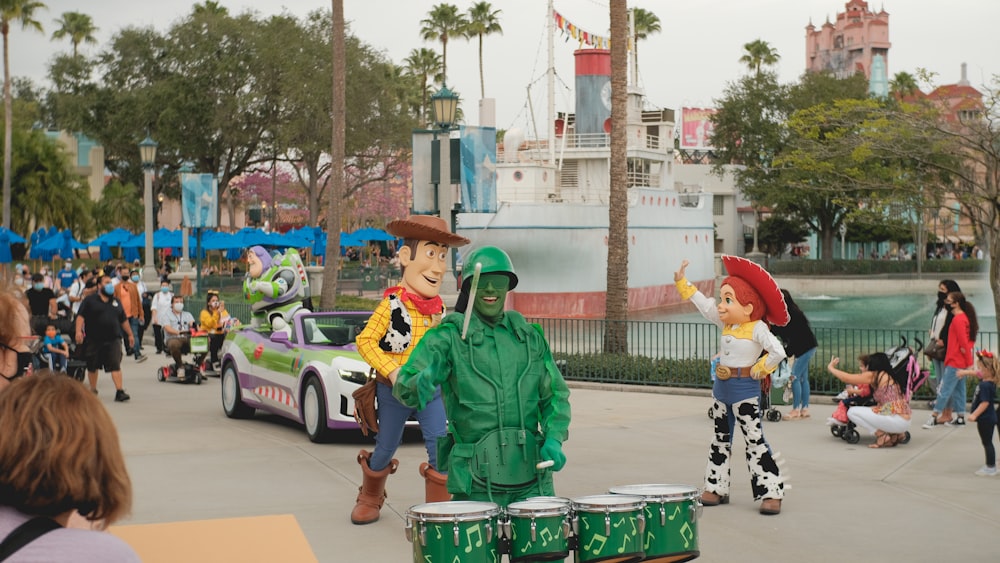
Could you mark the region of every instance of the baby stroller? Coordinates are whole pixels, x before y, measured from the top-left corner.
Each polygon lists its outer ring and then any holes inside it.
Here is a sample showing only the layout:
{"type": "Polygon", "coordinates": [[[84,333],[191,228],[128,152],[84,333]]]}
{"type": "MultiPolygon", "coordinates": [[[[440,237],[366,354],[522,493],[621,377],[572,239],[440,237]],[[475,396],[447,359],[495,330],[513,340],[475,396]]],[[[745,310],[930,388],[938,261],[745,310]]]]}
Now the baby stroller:
{"type": "MultiPolygon", "coordinates": [[[[900,335],[901,345],[890,348],[885,351],[888,357],[895,377],[905,375],[907,383],[905,391],[906,398],[908,402],[914,391],[922,385],[929,376],[928,370],[921,368],[919,364],[917,355],[923,347],[923,343],[920,339],[915,338],[917,345],[916,351],[908,346],[908,342],[905,336],[900,335]]],[[[831,434],[846,441],[850,444],[857,444],[860,440],[860,434],[852,420],[845,424],[840,423],[831,425],[831,434]]],[[[904,444],[909,443],[911,436],[908,430],[900,443],[904,444]]],[[[872,406],[876,403],[872,398],[866,405],[856,404],[855,406],[872,406]]]]}

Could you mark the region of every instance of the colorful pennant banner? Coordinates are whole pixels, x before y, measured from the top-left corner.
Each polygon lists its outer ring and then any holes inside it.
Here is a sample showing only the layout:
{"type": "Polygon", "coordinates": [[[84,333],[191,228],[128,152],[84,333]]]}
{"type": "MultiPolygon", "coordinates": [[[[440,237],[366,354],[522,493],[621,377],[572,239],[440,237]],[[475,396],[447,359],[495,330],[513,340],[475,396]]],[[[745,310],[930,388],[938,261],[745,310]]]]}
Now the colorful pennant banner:
{"type": "MultiPolygon", "coordinates": [[[[557,11],[553,9],[553,17],[556,25],[565,37],[567,42],[571,38],[578,40],[581,46],[586,45],[600,49],[610,49],[610,38],[592,33],[581,28],[568,20],[561,14],[557,11]]],[[[631,50],[631,37],[628,42],[631,50]]]]}

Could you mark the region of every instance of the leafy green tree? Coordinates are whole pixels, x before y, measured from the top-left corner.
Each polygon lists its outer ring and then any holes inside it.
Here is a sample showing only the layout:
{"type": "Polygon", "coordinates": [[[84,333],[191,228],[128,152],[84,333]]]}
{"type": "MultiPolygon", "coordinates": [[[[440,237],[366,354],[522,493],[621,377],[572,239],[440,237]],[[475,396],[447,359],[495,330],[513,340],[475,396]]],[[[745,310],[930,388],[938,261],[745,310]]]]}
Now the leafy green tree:
{"type": "Polygon", "coordinates": [[[27,130],[19,128],[13,133],[12,177],[14,188],[12,197],[17,213],[11,222],[14,232],[29,233],[40,227],[55,226],[60,229],[71,228],[79,237],[93,233],[92,210],[88,186],[83,178],[71,172],[70,159],[60,144],[37,129],[27,130]]]}
{"type": "Polygon", "coordinates": [[[91,16],[78,12],[70,12],[64,12],[60,18],[54,21],[60,27],[52,34],[52,39],[58,39],[69,38],[72,44],[74,57],[78,56],[78,47],[81,42],[92,44],[96,44],[97,40],[93,35],[98,29],[94,24],[91,16]]]}
{"type": "Polygon", "coordinates": [[[421,124],[425,126],[429,123],[428,118],[428,101],[430,84],[443,81],[441,56],[430,49],[426,48],[412,49],[410,55],[404,60],[408,73],[420,80],[420,103],[418,113],[418,118],[421,124]]]}
{"type": "Polygon", "coordinates": [[[640,40],[647,39],[650,35],[661,32],[661,23],[658,17],[653,12],[640,8],[633,8],[633,45],[636,55],[636,60],[638,60],[638,45],[640,40]]]}
{"type": "Polygon", "coordinates": [[[919,91],[919,86],[916,78],[911,74],[907,72],[897,72],[890,82],[890,92],[894,95],[900,97],[907,97],[919,91]]]}
{"type": "Polygon", "coordinates": [[[468,9],[467,16],[468,23],[464,33],[469,38],[478,37],[478,56],[481,91],[481,98],[485,98],[483,55],[483,36],[493,34],[502,34],[503,32],[499,19],[500,10],[495,10],[489,2],[482,1],[476,3],[468,9]]]}
{"type": "Polygon", "coordinates": [[[421,38],[426,41],[439,41],[442,46],[442,84],[447,80],[447,50],[448,42],[451,37],[461,37],[468,26],[468,21],[454,4],[441,3],[434,6],[426,18],[421,21],[421,38]]]}
{"type": "Polygon", "coordinates": [[[780,60],[780,56],[774,48],[768,43],[760,38],[749,43],[744,44],[743,48],[745,52],[739,61],[744,64],[756,75],[761,75],[764,66],[774,66],[780,60]]]}
{"type": "Polygon", "coordinates": [[[11,227],[11,182],[13,117],[11,83],[9,59],[9,37],[10,27],[12,23],[21,25],[23,29],[32,28],[40,32],[44,31],[41,25],[34,17],[37,10],[46,8],[45,4],[34,0],[0,0],[0,32],[3,42],[4,90],[4,118],[5,128],[4,132],[3,183],[3,226],[7,228],[11,227]]]}
{"type": "Polygon", "coordinates": [[[792,215],[773,214],[769,217],[761,220],[760,230],[758,236],[758,243],[761,250],[766,253],[780,257],[784,252],[786,247],[790,244],[795,244],[805,241],[809,234],[809,230],[802,221],[792,215]]]}
{"type": "Polygon", "coordinates": [[[142,198],[142,189],[134,184],[123,184],[119,179],[113,179],[103,188],[101,198],[95,206],[94,215],[98,231],[105,232],[120,227],[135,231],[140,231],[145,228],[143,223],[144,213],[142,198]]]}

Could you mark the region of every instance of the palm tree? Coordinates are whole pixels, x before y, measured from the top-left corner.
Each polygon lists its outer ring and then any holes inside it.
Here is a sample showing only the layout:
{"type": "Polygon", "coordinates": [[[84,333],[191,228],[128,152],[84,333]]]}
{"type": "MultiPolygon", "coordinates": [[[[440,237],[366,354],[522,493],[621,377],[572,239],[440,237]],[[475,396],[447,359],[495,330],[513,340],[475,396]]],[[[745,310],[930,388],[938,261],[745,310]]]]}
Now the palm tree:
{"type": "Polygon", "coordinates": [[[206,14],[222,16],[226,16],[229,14],[228,9],[217,2],[212,0],[207,0],[202,4],[195,4],[193,7],[193,14],[199,15],[200,14],[206,14]]]}
{"type": "Polygon", "coordinates": [[[339,266],[340,236],[345,187],[344,169],[346,146],[346,71],[344,5],[343,0],[331,0],[332,4],[331,54],[332,60],[332,99],[331,108],[332,124],[330,169],[337,173],[331,173],[331,184],[328,194],[326,229],[328,233],[326,260],[323,273],[325,282],[321,291],[321,306],[328,309],[335,308],[339,266]]]}
{"type": "MultiPolygon", "coordinates": [[[[633,40],[635,52],[635,58],[638,62],[638,44],[639,40],[648,38],[652,34],[661,32],[661,23],[658,17],[653,13],[641,8],[635,8],[633,11],[633,40]]],[[[636,74],[639,72],[635,69],[636,74]]]]}
{"type": "Polygon", "coordinates": [[[93,23],[91,16],[78,12],[64,12],[60,19],[55,20],[55,23],[61,27],[52,34],[52,39],[62,39],[67,37],[71,40],[73,47],[73,53],[74,59],[78,54],[78,46],[82,41],[91,44],[96,44],[97,40],[93,35],[97,30],[93,23]]]}
{"type": "Polygon", "coordinates": [[[455,5],[442,3],[434,6],[425,19],[421,21],[421,36],[426,41],[440,41],[442,45],[442,84],[447,80],[447,45],[449,37],[462,35],[468,24],[464,15],[460,13],[455,5]]]}
{"type": "Polygon", "coordinates": [[[749,69],[759,76],[763,66],[771,66],[776,64],[780,59],[780,55],[765,41],[758,39],[743,45],[745,53],[739,60],[739,62],[746,64],[749,69]]]}
{"type": "Polygon", "coordinates": [[[428,78],[433,84],[443,80],[441,57],[431,49],[425,48],[411,50],[410,54],[404,61],[408,72],[413,76],[419,78],[421,86],[421,102],[419,114],[419,118],[422,124],[426,124],[425,118],[427,105],[428,91],[428,78]]]}
{"type": "Polygon", "coordinates": [[[919,91],[919,86],[915,77],[909,73],[904,71],[896,73],[890,83],[890,91],[899,98],[910,96],[919,91]]]}
{"type": "Polygon", "coordinates": [[[626,134],[627,100],[627,40],[628,36],[627,13],[627,0],[610,0],[611,65],[611,85],[612,89],[609,218],[605,317],[608,323],[604,339],[604,353],[627,353],[628,269],[628,204],[626,134]]]}
{"type": "Polygon", "coordinates": [[[468,25],[465,31],[466,36],[471,39],[474,36],[478,36],[479,46],[478,54],[479,58],[479,67],[481,87],[481,98],[485,97],[483,62],[483,36],[495,33],[502,35],[503,31],[498,18],[501,10],[493,10],[492,5],[488,2],[483,1],[477,3],[470,7],[467,14],[468,18],[468,25]]]}
{"type": "Polygon", "coordinates": [[[20,23],[23,29],[33,28],[40,32],[44,32],[41,24],[33,18],[35,11],[41,8],[47,8],[44,4],[35,0],[1,0],[0,5],[0,32],[3,38],[4,94],[4,149],[3,192],[3,226],[9,229],[11,218],[11,177],[12,155],[12,136],[13,126],[11,85],[9,63],[9,35],[11,23],[20,23]]]}

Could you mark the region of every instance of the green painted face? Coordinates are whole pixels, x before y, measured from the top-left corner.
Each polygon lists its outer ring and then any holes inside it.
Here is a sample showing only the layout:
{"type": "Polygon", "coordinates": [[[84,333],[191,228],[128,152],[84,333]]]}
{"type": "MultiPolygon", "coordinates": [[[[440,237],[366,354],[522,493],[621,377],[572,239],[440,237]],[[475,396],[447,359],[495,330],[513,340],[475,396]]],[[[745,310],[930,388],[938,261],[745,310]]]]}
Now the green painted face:
{"type": "Polygon", "coordinates": [[[480,277],[472,310],[486,323],[492,325],[497,323],[503,316],[505,300],[510,284],[510,278],[503,274],[485,274],[480,277]]]}

